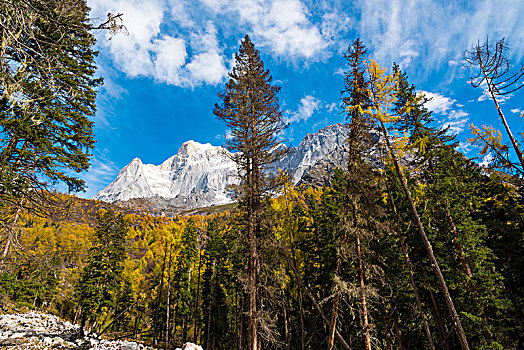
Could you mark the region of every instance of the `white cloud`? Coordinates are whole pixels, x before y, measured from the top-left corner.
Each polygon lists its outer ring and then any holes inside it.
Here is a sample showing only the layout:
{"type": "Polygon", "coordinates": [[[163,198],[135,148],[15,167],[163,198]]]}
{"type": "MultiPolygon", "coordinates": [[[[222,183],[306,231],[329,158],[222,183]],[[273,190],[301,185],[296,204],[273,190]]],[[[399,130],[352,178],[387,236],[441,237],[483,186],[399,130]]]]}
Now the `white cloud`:
{"type": "Polygon", "coordinates": [[[512,61],[517,61],[524,56],[524,45],[518,45],[524,38],[524,25],[519,16],[524,10],[524,1],[500,0],[495,4],[490,0],[481,0],[465,6],[459,2],[442,2],[431,0],[354,0],[349,8],[342,2],[317,2],[301,0],[119,0],[89,0],[93,15],[103,19],[108,12],[123,13],[124,23],[129,31],[129,36],[118,35],[106,42],[99,40],[99,44],[108,48],[117,67],[131,77],[145,76],[179,86],[192,87],[201,84],[217,84],[224,78],[229,59],[223,57],[223,46],[214,44],[246,32],[251,35],[255,44],[274,56],[293,62],[311,62],[325,59],[346,49],[348,33],[357,32],[369,48],[372,56],[387,66],[396,60],[403,69],[416,66],[416,74],[428,74],[444,66],[449,70],[448,79],[453,79],[455,71],[464,74],[460,63],[463,51],[488,33],[494,37],[508,36],[515,45],[510,53],[512,61]],[[176,48],[169,49],[175,58],[172,64],[156,58],[168,49],[160,44],[177,41],[176,48]],[[194,36],[206,36],[212,42],[203,49],[204,41],[195,40],[194,36]]]}
{"type": "Polygon", "coordinates": [[[227,70],[225,67],[223,57],[215,50],[210,51],[201,53],[193,57],[192,61],[186,67],[190,73],[190,74],[196,81],[205,82],[212,84],[219,84],[227,74],[227,70]]]}
{"type": "Polygon", "coordinates": [[[345,73],[346,74],[344,69],[342,68],[338,68],[334,71],[333,75],[338,76],[345,77],[345,73]]]}
{"type": "MultiPolygon", "coordinates": [[[[318,27],[309,20],[310,15],[306,5],[299,0],[274,0],[270,1],[254,0],[226,0],[219,3],[213,0],[200,0],[219,16],[229,15],[233,14],[235,20],[239,20],[241,24],[246,25],[251,33],[256,44],[270,49],[273,54],[293,60],[298,59],[315,60],[323,55],[328,44],[318,27]]],[[[335,31],[335,23],[331,27],[335,31]]]]}
{"type": "Polygon", "coordinates": [[[130,35],[118,35],[111,37],[107,32],[107,40],[101,41],[101,45],[107,47],[117,67],[131,77],[152,77],[157,81],[177,86],[192,87],[204,84],[217,84],[222,82],[227,73],[221,48],[218,43],[217,31],[212,22],[205,22],[199,28],[193,21],[186,19],[186,2],[176,2],[168,3],[162,0],[141,1],[137,0],[126,1],[120,0],[107,1],[93,0],[89,3],[92,8],[92,14],[100,16],[108,12],[122,12],[124,23],[130,35]],[[169,12],[173,12],[169,18],[173,18],[179,25],[191,27],[192,36],[183,32],[171,31],[167,32],[161,28],[169,12]]]}
{"type": "Polygon", "coordinates": [[[460,108],[464,106],[456,102],[456,100],[438,93],[435,93],[424,91],[419,92],[423,94],[430,100],[425,103],[425,107],[429,110],[445,118],[444,120],[441,120],[441,128],[449,128],[449,132],[453,134],[458,134],[464,131],[466,125],[469,119],[469,114],[460,108]]]}
{"type": "Polygon", "coordinates": [[[332,113],[335,109],[339,107],[339,104],[335,102],[334,102],[330,104],[326,104],[325,107],[329,113],[332,113]]]}
{"type": "Polygon", "coordinates": [[[151,73],[157,81],[165,82],[174,85],[182,85],[181,77],[180,76],[182,67],[186,61],[187,55],[185,41],[179,38],[174,38],[170,36],[165,36],[159,39],[155,39],[151,48],[152,58],[152,71],[151,73]]]}
{"type": "Polygon", "coordinates": [[[468,142],[460,141],[457,150],[462,153],[465,154],[469,153],[473,148],[470,142],[468,142]]]}
{"type": "Polygon", "coordinates": [[[416,43],[420,41],[421,27],[431,27],[432,23],[429,20],[436,14],[430,13],[433,6],[428,6],[423,10],[419,9],[421,1],[413,0],[408,3],[398,0],[393,0],[385,2],[380,0],[357,1],[357,8],[360,12],[359,30],[365,43],[374,49],[374,56],[380,61],[382,61],[389,65],[391,61],[396,61],[403,66],[409,65],[414,58],[419,56],[421,48],[417,47],[416,43]],[[425,26],[421,26],[421,21],[428,20],[425,26]]]}
{"type": "MultiPolygon", "coordinates": [[[[320,111],[330,114],[337,113],[337,109],[340,107],[340,103],[336,102],[328,103],[317,98],[311,95],[305,95],[300,101],[296,111],[284,111],[284,119],[285,123],[291,123],[303,121],[307,121],[311,116],[320,111]]],[[[320,123],[327,126],[327,117],[323,119],[326,121],[320,123]]],[[[321,125],[317,123],[313,125],[313,129],[316,129],[316,125],[321,125]]]]}
{"type": "Polygon", "coordinates": [[[482,159],[482,161],[479,165],[486,168],[490,166],[494,158],[492,154],[491,153],[487,153],[482,159]]]}
{"type": "Polygon", "coordinates": [[[419,53],[416,49],[416,44],[414,40],[406,40],[402,45],[399,50],[399,59],[400,57],[399,65],[402,66],[409,66],[414,58],[418,57],[419,53]]]}
{"type": "Polygon", "coordinates": [[[442,127],[445,128],[449,128],[448,131],[453,134],[458,134],[464,131],[466,125],[468,121],[469,114],[461,110],[455,111],[457,110],[452,110],[449,114],[447,120],[443,122],[442,127]]]}
{"type": "MultiPolygon", "coordinates": [[[[359,14],[358,31],[362,39],[373,51],[374,56],[380,61],[387,65],[394,61],[398,62],[404,69],[416,61],[417,73],[427,74],[446,62],[453,69],[459,69],[463,51],[488,34],[495,38],[506,36],[516,43],[524,41],[524,25],[520,15],[524,10],[524,2],[511,0],[481,0],[470,3],[428,0],[360,0],[355,3],[354,10],[359,14]]],[[[524,46],[518,44],[511,53],[513,60],[519,61],[524,55],[524,46]]]]}
{"type": "Polygon", "coordinates": [[[344,13],[336,10],[332,12],[328,12],[323,14],[321,23],[320,27],[320,31],[324,40],[331,45],[335,46],[336,51],[339,55],[347,49],[349,43],[345,39],[346,34],[352,27],[352,19],[344,13]]]}
{"type": "Polygon", "coordinates": [[[298,122],[303,120],[306,121],[321,107],[321,103],[322,101],[315,97],[310,95],[307,95],[301,99],[297,111],[291,113],[290,117],[284,118],[286,123],[298,122]]]}
{"type": "Polygon", "coordinates": [[[170,10],[169,12],[173,21],[176,21],[180,26],[185,27],[191,28],[197,26],[191,15],[189,11],[192,5],[193,5],[191,1],[185,0],[166,0],[170,10]]]}
{"type": "MultiPolygon", "coordinates": [[[[486,87],[483,91],[482,95],[477,99],[477,101],[481,102],[492,99],[491,98],[491,94],[490,94],[488,89],[486,87]]],[[[499,104],[503,104],[504,103],[512,97],[512,94],[508,94],[506,95],[500,95],[496,96],[497,101],[499,104]]],[[[484,83],[480,86],[486,86],[486,84],[484,83]]]]}
{"type": "Polygon", "coordinates": [[[519,114],[523,112],[524,112],[524,111],[523,111],[519,109],[511,109],[511,112],[515,114],[519,114]]]}
{"type": "Polygon", "coordinates": [[[434,93],[426,91],[421,91],[421,93],[425,95],[429,100],[424,104],[427,109],[436,113],[443,114],[447,112],[453,105],[457,101],[455,100],[437,93],[434,93]]]}
{"type": "Polygon", "coordinates": [[[194,34],[191,37],[192,48],[197,52],[193,57],[190,63],[187,64],[186,68],[192,78],[198,82],[204,82],[215,85],[221,82],[228,72],[225,65],[225,60],[221,52],[217,38],[218,34],[216,28],[212,22],[208,21],[206,24],[206,28],[204,33],[194,34]]]}

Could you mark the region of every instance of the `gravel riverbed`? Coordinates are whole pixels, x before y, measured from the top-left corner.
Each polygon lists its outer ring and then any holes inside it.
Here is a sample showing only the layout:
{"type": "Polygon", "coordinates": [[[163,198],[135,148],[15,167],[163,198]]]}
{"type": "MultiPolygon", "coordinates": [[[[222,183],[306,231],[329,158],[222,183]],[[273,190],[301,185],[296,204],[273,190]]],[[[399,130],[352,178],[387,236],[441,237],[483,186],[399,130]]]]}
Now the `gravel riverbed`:
{"type": "Polygon", "coordinates": [[[79,334],[79,326],[66,321],[63,321],[56,316],[38,312],[29,312],[22,314],[12,314],[0,315],[0,348],[7,349],[79,349],[112,350],[140,350],[153,349],[138,343],[120,340],[116,341],[110,341],[101,339],[95,334],[91,334],[81,337],[79,334]]]}

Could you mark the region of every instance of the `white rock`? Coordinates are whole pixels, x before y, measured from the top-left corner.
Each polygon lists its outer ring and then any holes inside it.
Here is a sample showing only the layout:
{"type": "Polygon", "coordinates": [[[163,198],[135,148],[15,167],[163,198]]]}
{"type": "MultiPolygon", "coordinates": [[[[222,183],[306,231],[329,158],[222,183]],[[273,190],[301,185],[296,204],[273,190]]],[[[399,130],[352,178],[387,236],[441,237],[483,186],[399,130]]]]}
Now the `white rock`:
{"type": "Polygon", "coordinates": [[[121,350],[121,344],[124,344],[123,349],[130,350],[138,350],[138,343],[121,341],[110,341],[95,339],[88,337],[77,339],[74,343],[66,340],[72,334],[78,331],[79,327],[68,322],[64,322],[55,316],[37,312],[31,312],[24,314],[16,314],[0,315],[0,339],[2,346],[12,348],[13,350],[28,349],[43,350],[72,348],[70,349],[87,348],[95,350],[121,350]]]}
{"type": "Polygon", "coordinates": [[[120,345],[120,350],[137,350],[138,348],[138,344],[135,342],[122,342],[120,345]]]}
{"type": "Polygon", "coordinates": [[[59,346],[64,345],[64,341],[63,339],[59,337],[55,337],[54,339],[53,337],[52,344],[54,346],[59,346]]]}
{"type": "Polygon", "coordinates": [[[190,342],[186,343],[185,343],[182,349],[183,350],[203,350],[202,347],[193,343],[188,343],[190,342]]]}

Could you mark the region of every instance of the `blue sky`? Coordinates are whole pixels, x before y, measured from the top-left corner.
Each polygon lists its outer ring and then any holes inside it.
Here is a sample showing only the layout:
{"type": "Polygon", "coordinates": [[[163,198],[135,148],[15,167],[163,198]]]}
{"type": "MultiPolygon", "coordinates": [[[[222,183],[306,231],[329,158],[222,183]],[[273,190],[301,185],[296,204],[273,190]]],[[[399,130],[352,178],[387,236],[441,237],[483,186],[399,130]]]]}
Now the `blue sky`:
{"type": "MultiPolygon", "coordinates": [[[[395,61],[407,72],[411,83],[433,99],[427,105],[433,110],[437,125],[449,125],[463,142],[461,148],[473,157],[476,150],[465,142],[469,135],[468,124],[492,124],[500,128],[494,104],[483,95],[482,89],[473,89],[468,82],[469,73],[462,65],[462,53],[480,38],[505,36],[512,47],[510,54],[511,62],[516,65],[524,57],[524,0],[433,1],[429,0],[359,0],[353,1],[265,0],[88,0],[92,17],[104,19],[108,12],[123,13],[123,22],[130,35],[112,35],[106,31],[97,33],[98,73],[106,79],[97,99],[98,111],[95,118],[96,146],[90,170],[82,176],[88,184],[88,190],[81,197],[90,197],[111,182],[122,168],[137,156],[147,163],[159,164],[176,152],[183,142],[191,139],[216,145],[224,145],[225,126],[214,117],[212,110],[225,83],[241,38],[247,33],[260,51],[264,63],[282,89],[279,98],[285,117],[291,123],[284,136],[288,144],[295,145],[308,133],[312,133],[327,125],[344,121],[344,116],[340,112],[340,92],[343,87],[342,73],[346,63],[342,55],[352,40],[359,36],[368,48],[370,56],[389,68],[395,61]]],[[[522,131],[523,89],[504,101],[502,107],[515,131],[522,131]]]]}

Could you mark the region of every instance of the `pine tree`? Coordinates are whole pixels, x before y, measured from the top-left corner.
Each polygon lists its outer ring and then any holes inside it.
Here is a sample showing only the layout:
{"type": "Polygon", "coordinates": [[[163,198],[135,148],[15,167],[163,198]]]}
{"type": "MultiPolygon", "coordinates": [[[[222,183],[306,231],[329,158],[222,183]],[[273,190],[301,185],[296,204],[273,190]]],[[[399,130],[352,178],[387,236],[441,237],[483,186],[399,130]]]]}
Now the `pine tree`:
{"type": "Polygon", "coordinates": [[[1,71],[0,75],[2,98],[0,105],[0,129],[2,136],[0,160],[1,179],[0,195],[18,194],[26,189],[21,185],[39,189],[46,182],[63,181],[72,192],[83,189],[83,181],[71,175],[70,171],[79,172],[87,169],[93,142],[92,122],[88,119],[95,114],[96,89],[103,80],[94,77],[96,52],[92,48],[95,41],[88,22],[88,7],[84,1],[78,0],[63,2],[34,0],[22,10],[9,2],[2,2],[2,12],[6,14],[4,28],[14,25],[21,33],[15,41],[9,31],[2,31],[1,71]],[[27,24],[21,19],[27,19],[27,24]]]}
{"type": "Polygon", "coordinates": [[[233,158],[237,165],[238,172],[241,182],[238,191],[239,207],[243,215],[243,225],[245,229],[248,243],[248,278],[247,285],[249,304],[248,310],[249,328],[248,334],[249,342],[249,349],[258,350],[260,340],[258,336],[260,319],[258,295],[261,263],[260,258],[260,241],[262,237],[262,217],[264,209],[264,199],[272,188],[273,183],[264,171],[282,154],[274,149],[281,143],[277,140],[277,135],[283,130],[284,126],[277,96],[280,88],[272,84],[272,77],[264,67],[259,51],[255,48],[247,34],[241,42],[239,52],[235,54],[236,65],[229,75],[231,79],[226,85],[225,91],[218,93],[222,104],[215,104],[214,113],[218,119],[224,121],[231,132],[231,137],[227,144],[229,150],[238,152],[234,154],[233,158]]]}
{"type": "Polygon", "coordinates": [[[16,233],[13,227],[21,207],[34,210],[42,207],[47,203],[49,187],[61,182],[71,193],[85,189],[85,184],[76,174],[88,169],[92,149],[94,144],[93,123],[90,119],[95,115],[96,88],[102,84],[102,79],[94,77],[96,67],[95,60],[97,52],[92,49],[95,41],[88,18],[88,8],[85,0],[39,0],[21,1],[17,0],[0,2],[0,80],[0,210],[3,214],[0,219],[7,222],[1,226],[9,228],[0,234],[7,236],[3,256],[7,254],[16,233]]]}
{"type": "MultiPolygon", "coordinates": [[[[368,83],[365,78],[365,72],[366,68],[364,64],[367,49],[360,40],[356,39],[349,48],[345,56],[348,62],[349,71],[345,73],[345,89],[343,93],[343,105],[347,114],[349,133],[347,143],[348,151],[347,166],[339,185],[333,187],[341,186],[339,191],[342,199],[342,203],[339,215],[337,264],[336,277],[340,278],[342,274],[343,262],[349,260],[355,263],[356,280],[354,285],[359,295],[361,321],[365,348],[371,350],[371,331],[369,309],[369,282],[378,270],[367,257],[369,247],[377,232],[386,230],[381,223],[383,219],[384,212],[379,202],[381,189],[378,180],[378,174],[373,168],[371,161],[371,151],[377,147],[375,124],[372,118],[362,112],[362,106],[368,106],[370,102],[368,95],[368,83]]],[[[334,345],[334,331],[336,326],[339,298],[339,293],[336,289],[333,303],[331,328],[328,340],[328,350],[332,349],[334,345]]]]}
{"type": "Polygon", "coordinates": [[[96,243],[90,251],[87,264],[76,287],[76,299],[81,309],[81,324],[82,332],[87,322],[91,322],[100,315],[101,309],[104,307],[112,308],[116,293],[119,289],[123,271],[123,262],[126,256],[124,241],[127,228],[123,218],[121,214],[115,214],[112,210],[98,215],[98,226],[95,231],[96,243]]]}
{"type": "Polygon", "coordinates": [[[205,251],[202,258],[203,262],[204,270],[202,278],[203,314],[204,321],[202,345],[207,349],[213,350],[225,346],[235,346],[228,335],[228,313],[224,311],[227,309],[227,300],[224,291],[230,284],[228,279],[227,262],[229,253],[219,220],[213,219],[208,223],[207,232],[208,240],[205,247],[205,251]]]}

